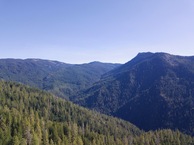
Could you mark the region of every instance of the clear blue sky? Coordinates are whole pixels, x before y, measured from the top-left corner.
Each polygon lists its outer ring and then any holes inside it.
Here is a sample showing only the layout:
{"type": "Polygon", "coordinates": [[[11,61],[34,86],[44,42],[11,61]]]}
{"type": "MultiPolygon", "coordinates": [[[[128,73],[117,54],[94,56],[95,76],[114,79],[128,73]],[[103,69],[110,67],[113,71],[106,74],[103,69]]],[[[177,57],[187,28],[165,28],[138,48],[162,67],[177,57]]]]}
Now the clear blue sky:
{"type": "Polygon", "coordinates": [[[181,55],[194,55],[194,0],[0,0],[0,58],[38,58],[56,60],[71,63],[81,63],[94,61],[111,62],[116,62],[123,63],[128,61],[132,58],[139,52],[164,52],[181,55]]]}

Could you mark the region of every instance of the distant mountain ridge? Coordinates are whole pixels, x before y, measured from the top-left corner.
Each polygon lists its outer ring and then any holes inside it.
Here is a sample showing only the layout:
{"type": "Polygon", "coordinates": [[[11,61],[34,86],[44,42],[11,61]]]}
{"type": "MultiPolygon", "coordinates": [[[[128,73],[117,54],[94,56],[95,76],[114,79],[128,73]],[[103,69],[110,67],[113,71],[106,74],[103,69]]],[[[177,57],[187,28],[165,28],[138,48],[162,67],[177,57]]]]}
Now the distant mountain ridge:
{"type": "Polygon", "coordinates": [[[103,63],[99,62],[93,62],[85,64],[68,64],[56,61],[37,59],[24,59],[26,60],[18,59],[0,59],[0,79],[8,81],[14,81],[18,82],[49,91],[55,94],[60,97],[68,99],[70,95],[74,95],[78,91],[82,89],[86,88],[90,86],[101,78],[101,75],[120,65],[120,64],[103,63]]]}
{"type": "Polygon", "coordinates": [[[79,98],[75,97],[75,102],[86,107],[108,114],[116,116],[131,122],[144,130],[153,130],[161,128],[165,128],[178,129],[186,133],[194,135],[194,60],[194,56],[189,57],[177,56],[164,53],[140,53],[135,58],[123,65],[103,75],[102,79],[92,87],[83,91],[78,94],[79,98]]]}

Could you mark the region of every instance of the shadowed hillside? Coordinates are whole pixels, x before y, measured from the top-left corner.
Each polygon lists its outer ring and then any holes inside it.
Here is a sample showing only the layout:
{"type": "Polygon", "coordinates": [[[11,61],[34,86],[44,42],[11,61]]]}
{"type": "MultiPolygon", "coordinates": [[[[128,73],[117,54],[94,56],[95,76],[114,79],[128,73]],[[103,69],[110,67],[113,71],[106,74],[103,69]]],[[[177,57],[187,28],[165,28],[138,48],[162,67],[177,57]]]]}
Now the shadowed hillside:
{"type": "Polygon", "coordinates": [[[75,102],[86,107],[127,120],[133,123],[142,129],[146,130],[166,128],[177,129],[189,134],[194,134],[194,61],[194,57],[188,57],[176,56],[164,53],[140,53],[133,59],[127,63],[108,73],[97,83],[92,87],[83,91],[78,96],[80,97],[75,102]]]}

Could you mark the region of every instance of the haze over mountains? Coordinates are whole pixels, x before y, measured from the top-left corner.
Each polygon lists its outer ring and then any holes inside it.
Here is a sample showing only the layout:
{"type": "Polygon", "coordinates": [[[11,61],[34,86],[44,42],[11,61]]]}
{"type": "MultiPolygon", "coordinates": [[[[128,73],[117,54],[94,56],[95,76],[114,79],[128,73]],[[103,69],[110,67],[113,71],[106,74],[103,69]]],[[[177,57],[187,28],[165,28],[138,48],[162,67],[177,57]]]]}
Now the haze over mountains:
{"type": "Polygon", "coordinates": [[[146,131],[161,129],[178,129],[183,132],[194,136],[194,57],[177,56],[164,53],[140,53],[135,58],[123,65],[117,64],[94,62],[86,64],[77,65],[73,64],[67,64],[55,61],[42,60],[38,59],[28,59],[24,60],[12,59],[0,59],[0,79],[8,81],[15,81],[45,90],[52,93],[56,96],[68,99],[80,105],[106,114],[115,116],[128,121],[140,128],[146,131]]]}
{"type": "Polygon", "coordinates": [[[74,64],[68,64],[56,61],[45,60],[37,59],[28,59],[24,60],[20,59],[0,59],[0,79],[19,82],[51,92],[60,97],[68,99],[70,96],[75,95],[76,92],[82,89],[86,88],[90,86],[101,78],[101,75],[111,70],[120,65],[121,64],[116,64],[96,62],[90,62],[92,63],[78,65],[74,64]]]}

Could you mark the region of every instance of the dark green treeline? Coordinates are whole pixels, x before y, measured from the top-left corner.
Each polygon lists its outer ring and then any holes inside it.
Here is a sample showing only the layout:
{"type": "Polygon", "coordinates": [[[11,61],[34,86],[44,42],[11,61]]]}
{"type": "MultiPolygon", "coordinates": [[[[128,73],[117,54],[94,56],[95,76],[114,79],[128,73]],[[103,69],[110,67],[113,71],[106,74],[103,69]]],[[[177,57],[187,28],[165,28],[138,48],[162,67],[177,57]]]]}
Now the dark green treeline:
{"type": "Polygon", "coordinates": [[[194,139],[177,131],[166,130],[144,133],[130,123],[111,117],[106,116],[93,111],[88,110],[56,97],[46,92],[15,83],[1,81],[0,84],[0,145],[153,145],[191,145],[194,143],[194,139]]]}

